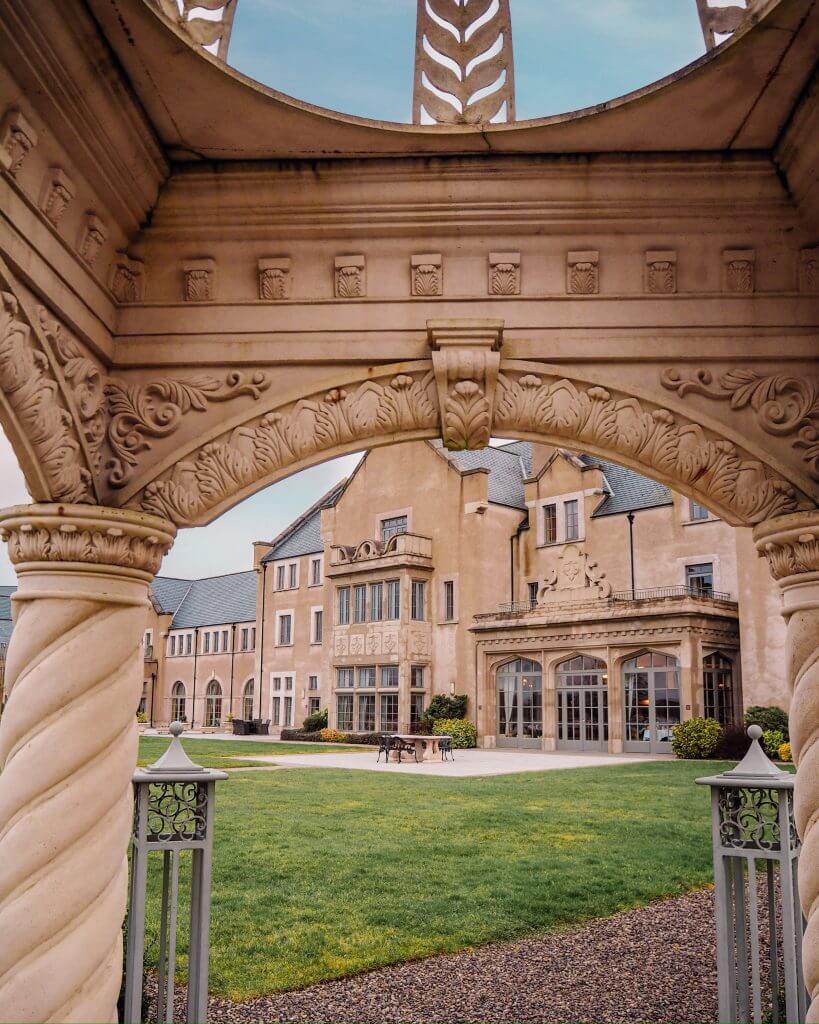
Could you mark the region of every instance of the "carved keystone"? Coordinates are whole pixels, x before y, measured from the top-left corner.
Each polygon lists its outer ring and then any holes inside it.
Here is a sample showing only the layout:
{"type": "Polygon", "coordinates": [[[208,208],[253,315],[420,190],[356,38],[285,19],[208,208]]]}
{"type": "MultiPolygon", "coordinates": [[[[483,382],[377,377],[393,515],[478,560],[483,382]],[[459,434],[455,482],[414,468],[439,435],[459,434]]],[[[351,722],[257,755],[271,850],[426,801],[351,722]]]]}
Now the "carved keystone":
{"type": "Polygon", "coordinates": [[[487,446],[491,435],[495,390],[499,374],[503,329],[503,320],[442,320],[427,322],[428,333],[439,399],[443,442],[449,450],[477,449],[487,446]]]}

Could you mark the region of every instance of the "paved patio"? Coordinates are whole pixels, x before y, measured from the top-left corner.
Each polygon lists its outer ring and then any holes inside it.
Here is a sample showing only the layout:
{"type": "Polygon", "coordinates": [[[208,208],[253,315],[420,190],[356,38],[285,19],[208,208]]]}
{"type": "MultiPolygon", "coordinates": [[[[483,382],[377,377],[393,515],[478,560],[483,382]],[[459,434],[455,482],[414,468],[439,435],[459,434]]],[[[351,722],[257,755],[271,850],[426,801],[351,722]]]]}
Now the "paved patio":
{"type": "Polygon", "coordinates": [[[333,768],[382,772],[420,777],[425,776],[476,777],[588,767],[613,767],[618,765],[668,759],[668,756],[549,753],[537,751],[485,750],[455,750],[455,762],[428,761],[416,763],[405,759],[401,764],[377,762],[377,749],[365,752],[357,751],[313,754],[256,756],[250,755],[254,761],[265,762],[283,767],[333,768]]]}

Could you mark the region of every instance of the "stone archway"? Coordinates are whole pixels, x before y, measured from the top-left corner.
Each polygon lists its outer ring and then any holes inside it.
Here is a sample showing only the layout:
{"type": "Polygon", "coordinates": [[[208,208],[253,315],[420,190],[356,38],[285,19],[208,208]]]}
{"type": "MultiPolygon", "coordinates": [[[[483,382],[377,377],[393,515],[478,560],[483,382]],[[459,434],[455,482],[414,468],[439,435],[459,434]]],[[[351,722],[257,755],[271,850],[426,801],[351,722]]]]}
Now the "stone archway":
{"type": "MultiPolygon", "coordinates": [[[[11,1020],[113,1020],[121,970],[121,937],[144,616],[149,584],[178,529],[205,524],[256,490],[333,455],[398,441],[440,437],[453,448],[481,447],[492,434],[555,443],[606,457],[670,485],[737,525],[750,525],[782,591],[788,626],[804,903],[809,914],[819,896],[819,746],[819,441],[817,196],[812,175],[819,137],[811,71],[819,24],[812,0],[774,0],[727,45],[673,77],[596,111],[509,125],[399,126],[336,116],[255,86],[200,52],[151,2],[89,0],[78,6],[0,0],[0,63],[13,99],[0,124],[0,422],[15,448],[35,504],[0,513],[0,526],[19,576],[15,630],[5,666],[8,699],[0,728],[0,1018],[11,1020]],[[6,33],[28,16],[40,33],[6,33]],[[35,37],[48,42],[52,59],[45,63],[35,37]],[[66,103],[66,93],[85,96],[83,108],[66,103]]],[[[806,979],[819,992],[819,917],[812,915],[805,944],[806,979]]]]}

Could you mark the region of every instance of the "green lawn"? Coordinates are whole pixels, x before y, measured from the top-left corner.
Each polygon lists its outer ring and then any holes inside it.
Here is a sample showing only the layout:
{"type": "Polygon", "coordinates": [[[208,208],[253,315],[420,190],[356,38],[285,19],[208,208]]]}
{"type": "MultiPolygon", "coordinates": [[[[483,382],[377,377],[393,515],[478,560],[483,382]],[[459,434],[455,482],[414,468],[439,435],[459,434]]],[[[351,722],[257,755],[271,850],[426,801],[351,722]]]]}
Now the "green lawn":
{"type": "Polygon", "coordinates": [[[288,769],[266,773],[237,773],[219,786],[212,917],[211,990],[239,999],[299,987],[380,965],[544,930],[617,911],[712,882],[708,791],[694,785],[695,777],[725,768],[717,763],[659,762],[477,779],[415,778],[328,769],[288,769]]]}
{"type": "MultiPolygon", "coordinates": [[[[198,764],[214,768],[230,768],[258,766],[259,762],[253,760],[253,755],[276,755],[324,753],[339,751],[347,752],[366,749],[358,746],[285,742],[264,742],[258,741],[190,739],[182,735],[183,743],[189,756],[198,764]]],[[[140,740],[138,765],[145,766],[157,760],[169,745],[170,738],[142,736],[140,740]]]]}

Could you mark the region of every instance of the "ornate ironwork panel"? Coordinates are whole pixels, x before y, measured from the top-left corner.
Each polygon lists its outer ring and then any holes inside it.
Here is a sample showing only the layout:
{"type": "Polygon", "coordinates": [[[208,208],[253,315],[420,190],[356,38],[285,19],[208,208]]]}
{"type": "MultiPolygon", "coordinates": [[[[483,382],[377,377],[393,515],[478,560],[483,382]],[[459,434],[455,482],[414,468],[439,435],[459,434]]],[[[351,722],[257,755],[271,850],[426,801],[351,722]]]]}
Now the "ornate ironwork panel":
{"type": "Polygon", "coordinates": [[[725,788],[719,791],[719,836],[722,847],[747,850],[776,851],[781,849],[781,839],[779,819],[779,800],[785,800],[789,803],[790,841],[792,849],[798,850],[799,840],[793,825],[792,806],[792,793],[784,790],[761,788],[725,788]]]}
{"type": "Polygon", "coordinates": [[[147,842],[158,843],[201,841],[206,838],[207,826],[207,785],[195,782],[166,782],[150,784],[148,789],[147,826],[147,842]]]}

